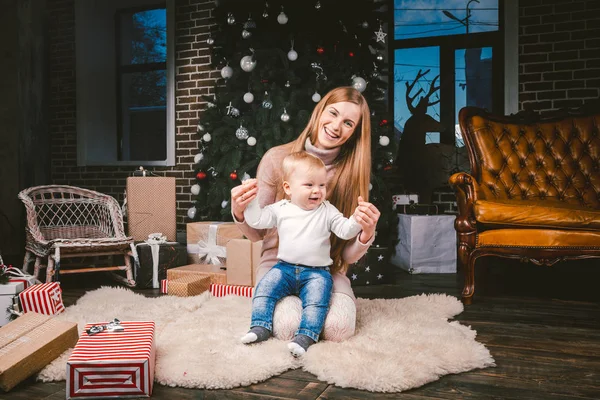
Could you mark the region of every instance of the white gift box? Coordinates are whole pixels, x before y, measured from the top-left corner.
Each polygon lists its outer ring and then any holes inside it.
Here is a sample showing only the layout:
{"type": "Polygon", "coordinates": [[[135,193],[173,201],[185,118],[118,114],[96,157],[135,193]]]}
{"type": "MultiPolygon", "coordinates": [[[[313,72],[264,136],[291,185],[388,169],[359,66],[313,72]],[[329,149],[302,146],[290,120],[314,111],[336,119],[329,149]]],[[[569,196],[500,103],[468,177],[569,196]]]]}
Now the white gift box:
{"type": "Polygon", "coordinates": [[[457,238],[454,223],[456,217],[452,215],[416,215],[398,214],[399,222],[398,232],[399,236],[399,242],[396,246],[395,253],[391,258],[392,264],[405,270],[412,274],[425,273],[455,273],[457,258],[457,238]]]}
{"type": "Polygon", "coordinates": [[[0,284],[0,326],[3,326],[10,322],[10,314],[8,310],[14,306],[14,297],[24,289],[24,282],[9,282],[6,284],[0,284]]]}
{"type": "Polygon", "coordinates": [[[397,206],[398,205],[407,205],[413,203],[417,203],[419,202],[419,198],[418,194],[398,194],[392,196],[393,205],[397,206]]]}

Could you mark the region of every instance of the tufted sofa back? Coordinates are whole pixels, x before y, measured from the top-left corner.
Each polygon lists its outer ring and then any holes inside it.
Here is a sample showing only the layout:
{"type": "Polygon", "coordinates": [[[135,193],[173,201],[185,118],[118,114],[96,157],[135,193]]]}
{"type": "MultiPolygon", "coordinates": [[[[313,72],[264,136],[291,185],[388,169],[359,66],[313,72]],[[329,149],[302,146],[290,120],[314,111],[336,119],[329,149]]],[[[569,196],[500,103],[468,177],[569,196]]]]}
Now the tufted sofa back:
{"type": "Polygon", "coordinates": [[[479,185],[478,198],[490,200],[556,200],[575,205],[600,209],[600,112],[575,115],[571,114],[558,117],[534,120],[516,116],[495,116],[479,108],[467,107],[461,110],[459,116],[460,125],[469,154],[471,173],[479,185]]]}

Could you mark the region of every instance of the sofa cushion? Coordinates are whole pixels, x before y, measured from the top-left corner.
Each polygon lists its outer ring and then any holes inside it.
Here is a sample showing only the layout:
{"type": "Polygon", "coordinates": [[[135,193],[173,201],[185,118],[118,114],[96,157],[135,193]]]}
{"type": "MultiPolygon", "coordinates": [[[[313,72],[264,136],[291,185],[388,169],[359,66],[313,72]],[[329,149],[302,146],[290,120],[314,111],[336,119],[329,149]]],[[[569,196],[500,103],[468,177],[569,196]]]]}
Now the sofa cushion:
{"type": "Polygon", "coordinates": [[[528,248],[577,248],[590,250],[594,249],[596,250],[600,249],[600,231],[584,231],[562,230],[510,228],[508,229],[494,229],[482,232],[477,234],[477,238],[476,247],[480,248],[491,247],[500,247],[505,248],[509,247],[528,248]]]}
{"type": "Polygon", "coordinates": [[[570,204],[557,200],[477,200],[474,205],[475,218],[483,225],[504,226],[517,226],[533,228],[572,229],[593,231],[600,230],[600,210],[570,204]]]}

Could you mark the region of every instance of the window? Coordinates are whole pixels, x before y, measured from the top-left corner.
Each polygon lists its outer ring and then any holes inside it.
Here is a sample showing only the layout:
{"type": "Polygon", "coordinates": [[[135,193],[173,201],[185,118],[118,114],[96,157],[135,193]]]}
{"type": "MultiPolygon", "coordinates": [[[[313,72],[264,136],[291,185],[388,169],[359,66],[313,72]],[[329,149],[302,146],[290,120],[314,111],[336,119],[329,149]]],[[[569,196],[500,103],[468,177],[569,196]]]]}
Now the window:
{"type": "Polygon", "coordinates": [[[162,165],[175,165],[174,59],[174,41],[173,0],[150,4],[145,0],[89,0],[76,2],[77,111],[78,165],[162,165]]]}
{"type": "Polygon", "coordinates": [[[426,143],[443,143],[462,146],[463,142],[458,127],[458,111],[467,105],[482,107],[497,113],[507,113],[516,112],[517,59],[512,49],[518,47],[513,43],[507,44],[507,40],[516,40],[516,19],[511,19],[511,26],[506,26],[505,21],[517,11],[515,3],[498,0],[434,0],[427,2],[416,0],[394,0],[394,117],[397,136],[401,138],[408,122],[410,130],[420,130],[415,134],[426,143]]]}

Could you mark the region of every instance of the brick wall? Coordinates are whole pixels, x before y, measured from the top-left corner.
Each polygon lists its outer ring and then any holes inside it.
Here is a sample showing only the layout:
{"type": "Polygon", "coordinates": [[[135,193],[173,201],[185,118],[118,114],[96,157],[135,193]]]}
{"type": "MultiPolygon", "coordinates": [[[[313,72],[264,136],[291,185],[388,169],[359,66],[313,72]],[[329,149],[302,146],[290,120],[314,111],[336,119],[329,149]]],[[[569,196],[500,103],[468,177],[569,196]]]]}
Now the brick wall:
{"type": "Polygon", "coordinates": [[[567,107],[575,107],[600,98],[600,2],[596,0],[519,0],[519,101],[523,110],[547,111],[567,107]]]}
{"type": "MultiPolygon", "coordinates": [[[[76,114],[75,50],[74,0],[48,0],[49,26],[49,78],[50,82],[49,121],[52,158],[51,169],[52,183],[73,185],[100,191],[123,201],[126,178],[131,175],[132,167],[111,167],[105,166],[77,167],[76,114]]],[[[205,43],[211,22],[211,10],[214,6],[214,0],[176,0],[176,167],[151,167],[156,174],[177,178],[177,214],[178,230],[184,230],[187,217],[187,209],[194,203],[189,188],[194,182],[193,160],[198,148],[196,128],[200,113],[206,106],[199,95],[210,93],[219,71],[211,71],[209,51],[205,43]]]]}

